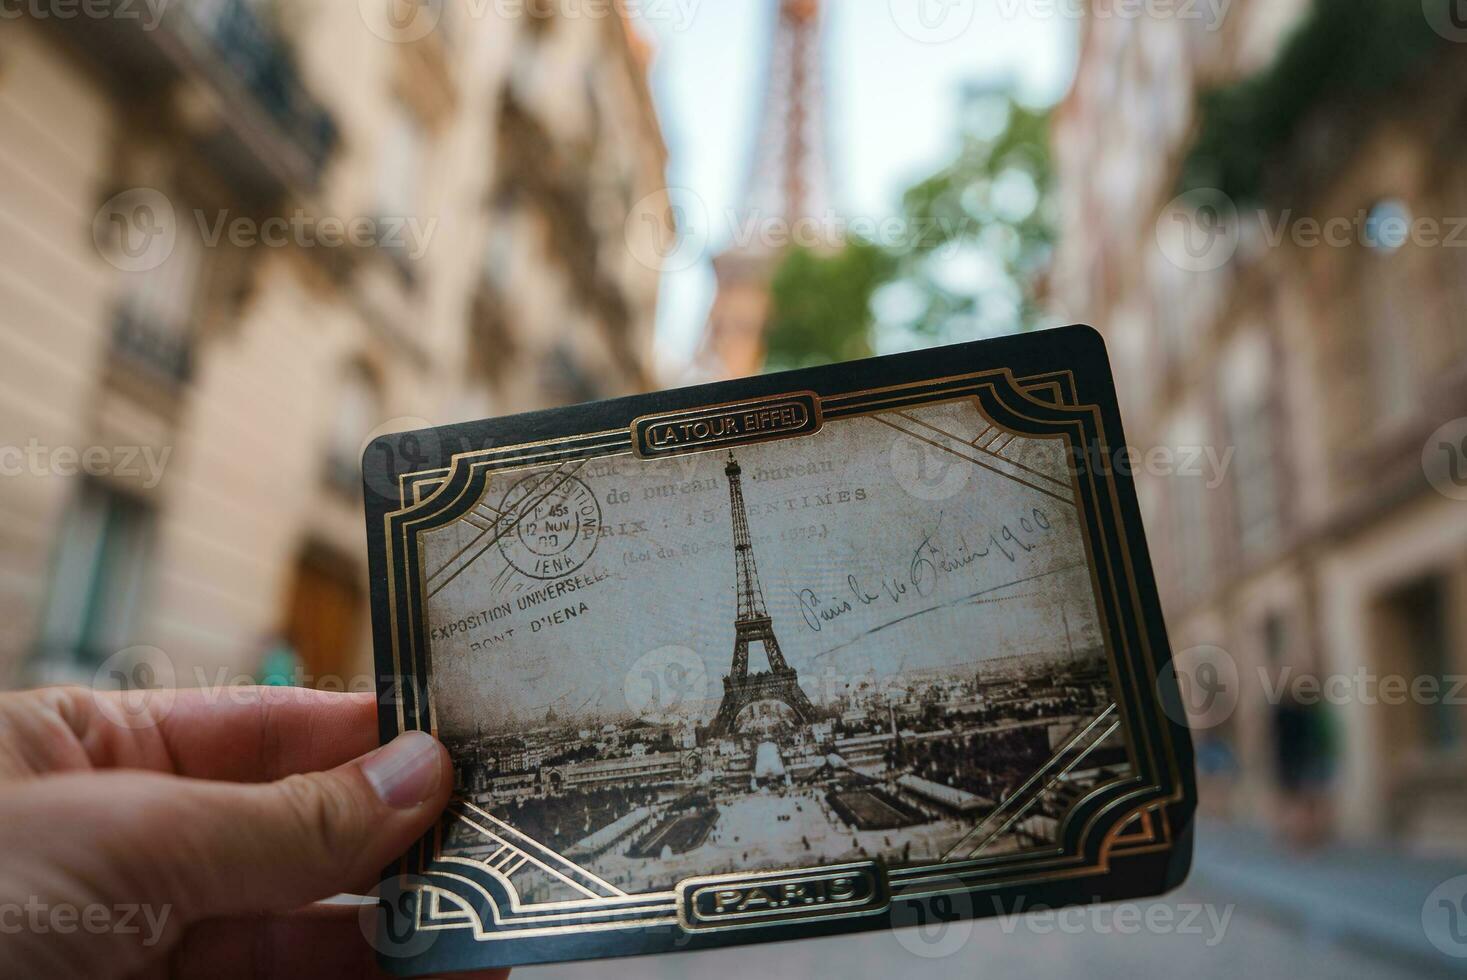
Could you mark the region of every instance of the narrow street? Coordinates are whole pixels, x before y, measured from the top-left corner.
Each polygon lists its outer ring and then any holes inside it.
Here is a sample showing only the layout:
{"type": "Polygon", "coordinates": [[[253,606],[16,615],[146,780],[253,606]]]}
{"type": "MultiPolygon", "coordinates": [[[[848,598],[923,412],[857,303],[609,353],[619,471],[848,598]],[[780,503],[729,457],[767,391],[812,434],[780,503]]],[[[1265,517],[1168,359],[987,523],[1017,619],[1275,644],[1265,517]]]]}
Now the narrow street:
{"type": "Polygon", "coordinates": [[[1236,904],[1191,884],[1159,903],[1136,903],[1128,913],[1109,906],[1028,921],[995,919],[954,925],[950,933],[923,935],[920,930],[767,945],[694,954],[519,969],[514,974],[524,980],[631,980],[635,978],[717,980],[731,976],[798,977],[967,977],[994,980],[1041,977],[1084,977],[1088,980],[1134,980],[1138,977],[1178,976],[1191,980],[1251,977],[1287,977],[1291,980],[1402,980],[1452,974],[1415,961],[1381,957],[1299,929],[1238,900],[1236,904]],[[1171,921],[1171,932],[1147,933],[1146,921],[1171,921]],[[1149,911],[1152,904],[1170,907],[1164,913],[1149,911]]]}
{"type": "Polygon", "coordinates": [[[1192,874],[1183,888],[1161,900],[960,922],[943,930],[911,929],[679,956],[526,969],[515,974],[535,980],[609,978],[717,978],[736,973],[776,977],[817,976],[872,977],[951,976],[999,980],[1040,976],[1127,980],[1145,976],[1179,976],[1189,980],[1259,976],[1311,980],[1459,977],[1467,973],[1467,946],[1452,949],[1458,959],[1432,944],[1423,926],[1422,907],[1439,883],[1467,873],[1461,861],[1423,859],[1381,849],[1330,845],[1309,853],[1290,851],[1256,830],[1202,821],[1192,874]]]}

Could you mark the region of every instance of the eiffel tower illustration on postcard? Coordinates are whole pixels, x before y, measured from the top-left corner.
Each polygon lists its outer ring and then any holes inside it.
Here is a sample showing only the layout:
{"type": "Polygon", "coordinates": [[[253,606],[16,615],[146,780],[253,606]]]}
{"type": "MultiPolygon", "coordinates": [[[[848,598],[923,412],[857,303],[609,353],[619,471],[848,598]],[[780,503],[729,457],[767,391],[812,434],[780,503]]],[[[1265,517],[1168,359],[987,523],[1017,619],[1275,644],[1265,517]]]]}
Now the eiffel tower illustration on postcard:
{"type": "Polygon", "coordinates": [[[740,713],[751,705],[772,700],[786,705],[800,723],[807,724],[817,719],[818,712],[799,684],[796,671],[788,665],[780,648],[764,598],[757,568],[742,487],[742,468],[731,451],[725,469],[730,491],[733,545],[736,568],[736,613],[734,654],[731,671],[723,680],[724,692],[722,701],[710,729],[710,735],[716,737],[736,733],[740,713]],[[762,644],[770,669],[754,673],[749,672],[749,649],[753,643],[762,644]]]}
{"type": "Polygon", "coordinates": [[[1064,459],[1039,456],[1052,445],[1011,437],[990,448],[988,424],[971,404],[906,410],[832,425],[801,440],[749,443],[684,457],[675,470],[653,461],[594,466],[571,460],[510,474],[459,527],[431,540],[427,569],[465,570],[434,595],[443,647],[438,702],[460,775],[459,801],[441,853],[489,869],[525,908],[664,893],[699,875],[879,860],[896,867],[1049,846],[1073,801],[1128,774],[1129,760],[1111,691],[1078,516],[1060,484],[1064,459]],[[913,492],[901,456],[930,446],[970,473],[935,502],[913,492]],[[497,666],[459,688],[448,672],[477,659],[497,666]],[[547,564],[571,569],[553,580],[536,577],[547,564]],[[870,451],[893,444],[890,460],[870,451]]]}

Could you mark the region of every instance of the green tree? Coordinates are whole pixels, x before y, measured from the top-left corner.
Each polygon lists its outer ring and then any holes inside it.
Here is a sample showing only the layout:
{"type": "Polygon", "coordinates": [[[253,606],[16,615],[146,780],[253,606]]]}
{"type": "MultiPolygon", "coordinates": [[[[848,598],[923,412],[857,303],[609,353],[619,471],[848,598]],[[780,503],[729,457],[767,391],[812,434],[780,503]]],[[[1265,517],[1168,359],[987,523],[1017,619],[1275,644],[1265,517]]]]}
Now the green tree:
{"type": "Polygon", "coordinates": [[[845,360],[873,353],[877,331],[896,348],[960,340],[1033,327],[1042,321],[1036,292],[1055,240],[1049,143],[1050,111],[1027,107],[1002,90],[973,90],[964,101],[958,150],[948,164],[904,192],[898,240],[875,242],[854,236],[834,252],[792,248],[778,268],[773,284],[766,370],[777,370],[845,360]]]}
{"type": "Polygon", "coordinates": [[[1421,3],[1382,3],[1377,0],[1314,0],[1267,68],[1199,96],[1200,129],[1180,175],[1179,189],[1217,188],[1239,202],[1276,203],[1279,195],[1321,182],[1334,155],[1343,159],[1366,128],[1375,125],[1379,116],[1396,113],[1401,88],[1453,47],[1432,27],[1452,23],[1454,0],[1425,0],[1421,3]],[[1329,126],[1319,125],[1323,113],[1329,126]],[[1288,165],[1294,153],[1292,173],[1288,165]]]}
{"type": "Polygon", "coordinates": [[[985,90],[972,92],[965,101],[959,150],[950,163],[909,189],[902,200],[907,239],[896,247],[897,270],[892,284],[901,295],[900,325],[921,340],[953,341],[1035,327],[1041,318],[1036,289],[1050,259],[1055,233],[1049,136],[1050,110],[1027,107],[1006,91],[985,90]]]}
{"type": "Polygon", "coordinates": [[[794,246],[782,261],[773,280],[766,370],[780,370],[837,362],[871,355],[872,312],[870,303],[875,289],[890,278],[896,260],[878,245],[855,238],[828,252],[794,246]]]}

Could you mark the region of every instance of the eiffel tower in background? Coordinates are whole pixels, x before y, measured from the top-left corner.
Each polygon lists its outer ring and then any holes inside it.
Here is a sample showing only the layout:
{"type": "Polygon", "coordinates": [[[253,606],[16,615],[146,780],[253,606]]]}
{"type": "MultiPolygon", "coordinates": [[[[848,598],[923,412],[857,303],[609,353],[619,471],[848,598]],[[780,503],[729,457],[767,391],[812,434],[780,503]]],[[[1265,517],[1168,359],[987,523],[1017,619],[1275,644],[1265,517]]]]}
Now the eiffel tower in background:
{"type": "Polygon", "coordinates": [[[754,233],[748,242],[734,244],[713,259],[718,288],[697,358],[698,370],[713,380],[743,377],[759,372],[765,360],[765,334],[770,312],[770,288],[792,230],[803,219],[820,219],[825,211],[826,170],[821,6],[818,0],[780,0],[766,74],[767,80],[751,166],[747,174],[739,224],[728,232],[754,233]]]}
{"type": "Polygon", "coordinates": [[[724,696],[709,732],[714,738],[734,733],[738,714],[750,704],[767,700],[781,701],[792,709],[803,725],[818,719],[818,712],[798,683],[796,671],[789,667],[782,654],[765,605],[754,556],[741,483],[741,468],[731,451],[725,469],[730,489],[733,538],[736,567],[736,610],[734,658],[730,674],[724,678],[724,696]],[[766,672],[749,673],[749,647],[752,641],[762,643],[771,669],[766,672]]]}

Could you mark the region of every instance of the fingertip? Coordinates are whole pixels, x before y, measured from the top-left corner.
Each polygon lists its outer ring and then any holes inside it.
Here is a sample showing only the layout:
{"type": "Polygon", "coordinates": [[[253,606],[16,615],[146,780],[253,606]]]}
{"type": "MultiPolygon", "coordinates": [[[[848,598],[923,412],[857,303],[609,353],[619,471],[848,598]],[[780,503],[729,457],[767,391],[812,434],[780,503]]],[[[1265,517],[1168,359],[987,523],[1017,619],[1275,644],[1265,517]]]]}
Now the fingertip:
{"type": "Polygon", "coordinates": [[[367,755],[361,765],[363,775],[381,800],[393,809],[410,809],[432,803],[441,804],[451,789],[452,777],[451,764],[445,747],[428,733],[410,730],[398,736],[391,742],[367,755]]]}

